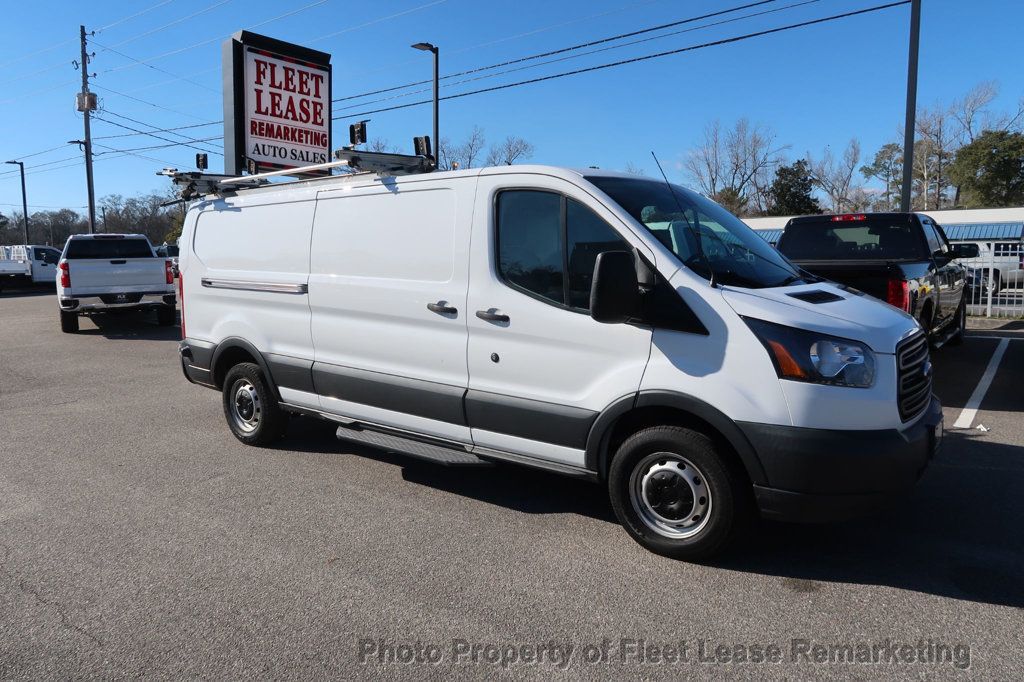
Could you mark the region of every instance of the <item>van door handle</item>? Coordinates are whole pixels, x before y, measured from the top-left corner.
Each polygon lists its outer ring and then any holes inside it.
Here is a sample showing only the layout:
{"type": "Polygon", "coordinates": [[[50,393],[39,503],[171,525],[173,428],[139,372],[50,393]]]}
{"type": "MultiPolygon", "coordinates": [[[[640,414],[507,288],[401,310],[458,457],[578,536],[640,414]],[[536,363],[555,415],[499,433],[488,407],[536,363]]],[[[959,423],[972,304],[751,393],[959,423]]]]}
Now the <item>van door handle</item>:
{"type": "Polygon", "coordinates": [[[450,306],[448,306],[446,301],[439,301],[436,303],[428,303],[427,306],[428,310],[440,314],[457,314],[457,308],[450,306]]]}
{"type": "Polygon", "coordinates": [[[478,318],[483,320],[495,322],[509,322],[510,319],[508,315],[496,312],[494,308],[489,310],[479,310],[475,313],[478,318]]]}
{"type": "Polygon", "coordinates": [[[110,263],[114,265],[119,265],[126,264],[126,260],[111,260],[110,263]]]}

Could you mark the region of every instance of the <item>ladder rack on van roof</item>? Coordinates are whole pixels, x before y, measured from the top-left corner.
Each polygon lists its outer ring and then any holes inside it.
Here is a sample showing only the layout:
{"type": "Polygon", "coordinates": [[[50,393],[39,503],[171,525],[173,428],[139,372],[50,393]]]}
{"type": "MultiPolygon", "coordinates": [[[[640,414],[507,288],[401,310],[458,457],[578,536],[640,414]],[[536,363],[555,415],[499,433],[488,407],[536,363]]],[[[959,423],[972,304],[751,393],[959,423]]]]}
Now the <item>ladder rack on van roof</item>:
{"type": "Polygon", "coordinates": [[[180,198],[187,201],[201,196],[268,186],[271,177],[291,176],[324,171],[329,172],[319,177],[297,178],[297,183],[341,178],[346,176],[329,173],[334,168],[347,167],[357,172],[348,175],[374,174],[381,176],[392,176],[431,172],[435,167],[433,159],[422,155],[408,155],[359,151],[352,149],[342,149],[335,152],[335,161],[296,168],[249,175],[238,176],[218,174],[208,174],[196,171],[180,171],[168,167],[156,174],[170,177],[173,184],[178,185],[180,198]]]}

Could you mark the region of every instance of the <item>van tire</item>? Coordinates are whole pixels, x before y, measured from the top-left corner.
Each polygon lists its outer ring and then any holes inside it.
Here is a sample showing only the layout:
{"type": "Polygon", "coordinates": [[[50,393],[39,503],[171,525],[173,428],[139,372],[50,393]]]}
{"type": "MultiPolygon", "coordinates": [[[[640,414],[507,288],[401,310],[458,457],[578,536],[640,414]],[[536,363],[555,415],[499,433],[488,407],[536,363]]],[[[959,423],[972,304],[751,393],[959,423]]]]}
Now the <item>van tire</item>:
{"type": "Polygon", "coordinates": [[[174,306],[162,305],[157,307],[156,312],[158,326],[173,326],[176,322],[176,309],[174,306]]]}
{"type": "Polygon", "coordinates": [[[73,312],[59,311],[61,331],[67,333],[77,333],[79,330],[79,322],[78,315],[73,312]]]}
{"type": "Polygon", "coordinates": [[[618,520],[635,540],[650,551],[676,559],[695,561],[709,559],[722,551],[740,534],[752,518],[749,492],[743,478],[719,455],[712,440],[700,432],[676,426],[658,426],[641,430],[622,443],[612,459],[608,474],[609,497],[618,520]],[[659,522],[654,506],[658,506],[664,515],[659,518],[680,521],[681,525],[673,526],[659,522]]]}
{"type": "Polygon", "coordinates": [[[259,366],[253,363],[241,363],[234,366],[228,371],[223,383],[222,401],[225,417],[234,436],[244,444],[256,446],[266,446],[278,440],[284,435],[287,425],[286,415],[279,405],[277,398],[269,387],[259,366]]]}

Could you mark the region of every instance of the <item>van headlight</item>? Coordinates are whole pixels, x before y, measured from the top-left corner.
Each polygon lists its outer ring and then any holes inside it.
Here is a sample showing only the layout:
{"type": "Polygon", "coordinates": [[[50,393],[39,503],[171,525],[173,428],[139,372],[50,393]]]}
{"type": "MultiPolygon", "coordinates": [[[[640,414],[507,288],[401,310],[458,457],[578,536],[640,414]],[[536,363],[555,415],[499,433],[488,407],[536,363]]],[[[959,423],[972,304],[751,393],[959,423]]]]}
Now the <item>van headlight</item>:
{"type": "Polygon", "coordinates": [[[875,374],[875,355],[866,344],[860,342],[789,327],[750,318],[744,318],[745,322],[766,348],[780,378],[823,384],[856,387],[869,387],[873,385],[875,374]]]}

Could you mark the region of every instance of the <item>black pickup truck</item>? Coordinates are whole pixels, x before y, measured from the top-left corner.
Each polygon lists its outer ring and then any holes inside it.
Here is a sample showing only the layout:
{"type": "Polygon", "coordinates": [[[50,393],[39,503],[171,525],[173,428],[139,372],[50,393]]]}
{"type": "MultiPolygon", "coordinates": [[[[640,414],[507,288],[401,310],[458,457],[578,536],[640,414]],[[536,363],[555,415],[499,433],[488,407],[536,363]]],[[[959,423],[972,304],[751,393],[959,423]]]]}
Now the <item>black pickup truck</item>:
{"type": "Polygon", "coordinates": [[[919,213],[866,213],[858,214],[804,216],[789,220],[777,245],[778,250],[796,265],[813,274],[867,293],[906,311],[918,320],[934,345],[958,343],[962,340],[966,317],[965,289],[966,269],[956,259],[977,257],[978,247],[973,244],[950,244],[941,226],[929,217],[919,213]]]}

